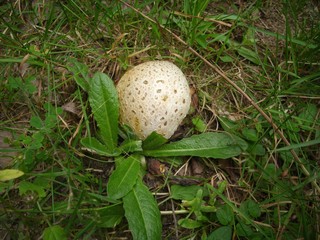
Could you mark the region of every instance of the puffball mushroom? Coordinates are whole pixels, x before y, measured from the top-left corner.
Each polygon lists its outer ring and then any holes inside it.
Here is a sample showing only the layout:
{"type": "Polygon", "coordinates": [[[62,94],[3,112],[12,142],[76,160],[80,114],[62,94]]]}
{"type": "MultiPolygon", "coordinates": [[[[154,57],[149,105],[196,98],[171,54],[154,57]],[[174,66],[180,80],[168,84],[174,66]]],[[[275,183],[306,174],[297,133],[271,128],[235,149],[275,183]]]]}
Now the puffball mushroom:
{"type": "Polygon", "coordinates": [[[121,78],[116,87],[118,92],[120,109],[120,121],[125,124],[131,127],[135,133],[140,139],[144,139],[154,131],[168,139],[170,138],[186,116],[190,107],[191,99],[189,86],[186,78],[180,69],[175,65],[168,61],[150,61],[138,65],[127,71],[121,78]]]}

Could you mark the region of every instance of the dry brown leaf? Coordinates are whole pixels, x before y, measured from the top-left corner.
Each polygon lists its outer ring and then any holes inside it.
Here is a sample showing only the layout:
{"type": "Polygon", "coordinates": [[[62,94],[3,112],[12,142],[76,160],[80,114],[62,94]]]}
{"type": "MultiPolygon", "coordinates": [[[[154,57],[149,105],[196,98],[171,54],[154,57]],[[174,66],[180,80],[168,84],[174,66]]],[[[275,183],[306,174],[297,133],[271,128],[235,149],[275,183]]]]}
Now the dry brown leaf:
{"type": "Polygon", "coordinates": [[[197,159],[192,159],[191,162],[191,171],[194,176],[200,176],[202,175],[204,171],[204,167],[202,163],[197,159]]]}
{"type": "Polygon", "coordinates": [[[67,112],[69,112],[75,114],[79,116],[80,114],[80,112],[75,102],[69,102],[65,104],[62,107],[63,110],[67,112]]]}
{"type": "Polygon", "coordinates": [[[29,66],[28,62],[27,64],[27,60],[28,60],[30,55],[28,54],[26,55],[25,55],[21,62],[19,66],[19,70],[21,77],[23,77],[27,71],[29,66]]]}

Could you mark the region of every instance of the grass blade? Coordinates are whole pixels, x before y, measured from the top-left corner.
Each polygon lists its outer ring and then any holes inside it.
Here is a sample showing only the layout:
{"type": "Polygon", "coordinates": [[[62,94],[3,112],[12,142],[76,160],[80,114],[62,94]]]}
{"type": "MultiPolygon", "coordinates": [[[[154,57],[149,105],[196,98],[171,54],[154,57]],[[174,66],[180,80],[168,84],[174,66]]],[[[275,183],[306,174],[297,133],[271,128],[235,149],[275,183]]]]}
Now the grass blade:
{"type": "Polygon", "coordinates": [[[280,151],[284,151],[306,147],[314,145],[320,144],[320,138],[318,139],[316,139],[305,142],[300,143],[296,144],[292,144],[289,146],[284,147],[274,150],[278,152],[280,151]]]}

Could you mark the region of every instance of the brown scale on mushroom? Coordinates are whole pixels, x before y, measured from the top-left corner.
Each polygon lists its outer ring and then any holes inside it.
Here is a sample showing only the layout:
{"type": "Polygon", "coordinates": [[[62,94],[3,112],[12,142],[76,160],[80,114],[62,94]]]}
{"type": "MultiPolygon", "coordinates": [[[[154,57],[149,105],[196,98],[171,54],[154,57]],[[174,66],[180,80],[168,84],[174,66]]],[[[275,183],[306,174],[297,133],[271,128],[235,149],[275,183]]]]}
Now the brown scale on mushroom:
{"type": "Polygon", "coordinates": [[[120,110],[120,121],[124,124],[128,124],[139,138],[144,139],[150,134],[155,131],[167,138],[171,137],[189,111],[191,101],[190,90],[186,78],[180,69],[172,63],[167,61],[149,61],[141,64],[127,71],[120,80],[117,86],[119,96],[120,110]]]}

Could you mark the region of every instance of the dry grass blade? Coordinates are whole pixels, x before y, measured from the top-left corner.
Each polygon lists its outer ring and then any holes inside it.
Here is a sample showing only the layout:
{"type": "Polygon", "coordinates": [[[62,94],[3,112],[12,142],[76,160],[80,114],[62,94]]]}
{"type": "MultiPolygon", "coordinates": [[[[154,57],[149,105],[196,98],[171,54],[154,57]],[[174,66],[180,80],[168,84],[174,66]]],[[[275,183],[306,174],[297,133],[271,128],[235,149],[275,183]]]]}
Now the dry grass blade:
{"type": "MultiPolygon", "coordinates": [[[[140,11],[124,1],[120,0],[123,4],[130,8],[151,22],[158,25],[159,27],[167,32],[175,38],[179,42],[185,46],[191,52],[202,60],[206,64],[220,75],[223,79],[240,93],[243,97],[247,99],[250,103],[266,120],[272,127],[286,145],[288,146],[292,145],[290,143],[281,130],[266,113],[262,110],[260,106],[255,102],[234,82],[230,78],[225,75],[219,66],[213,64],[191,47],[182,39],[177,35],[157,22],[140,11]]],[[[295,150],[291,149],[290,151],[293,157],[300,167],[303,172],[307,177],[311,176],[310,172],[308,171],[301,161],[295,150]]],[[[313,187],[314,186],[318,193],[320,193],[320,187],[315,179],[312,183],[313,187]]]]}
{"type": "Polygon", "coordinates": [[[228,27],[232,27],[232,24],[226,23],[222,21],[217,20],[209,18],[205,18],[197,16],[193,16],[188,14],[180,13],[182,12],[175,11],[174,14],[180,16],[182,16],[186,18],[197,18],[208,22],[212,22],[228,27]]]}

